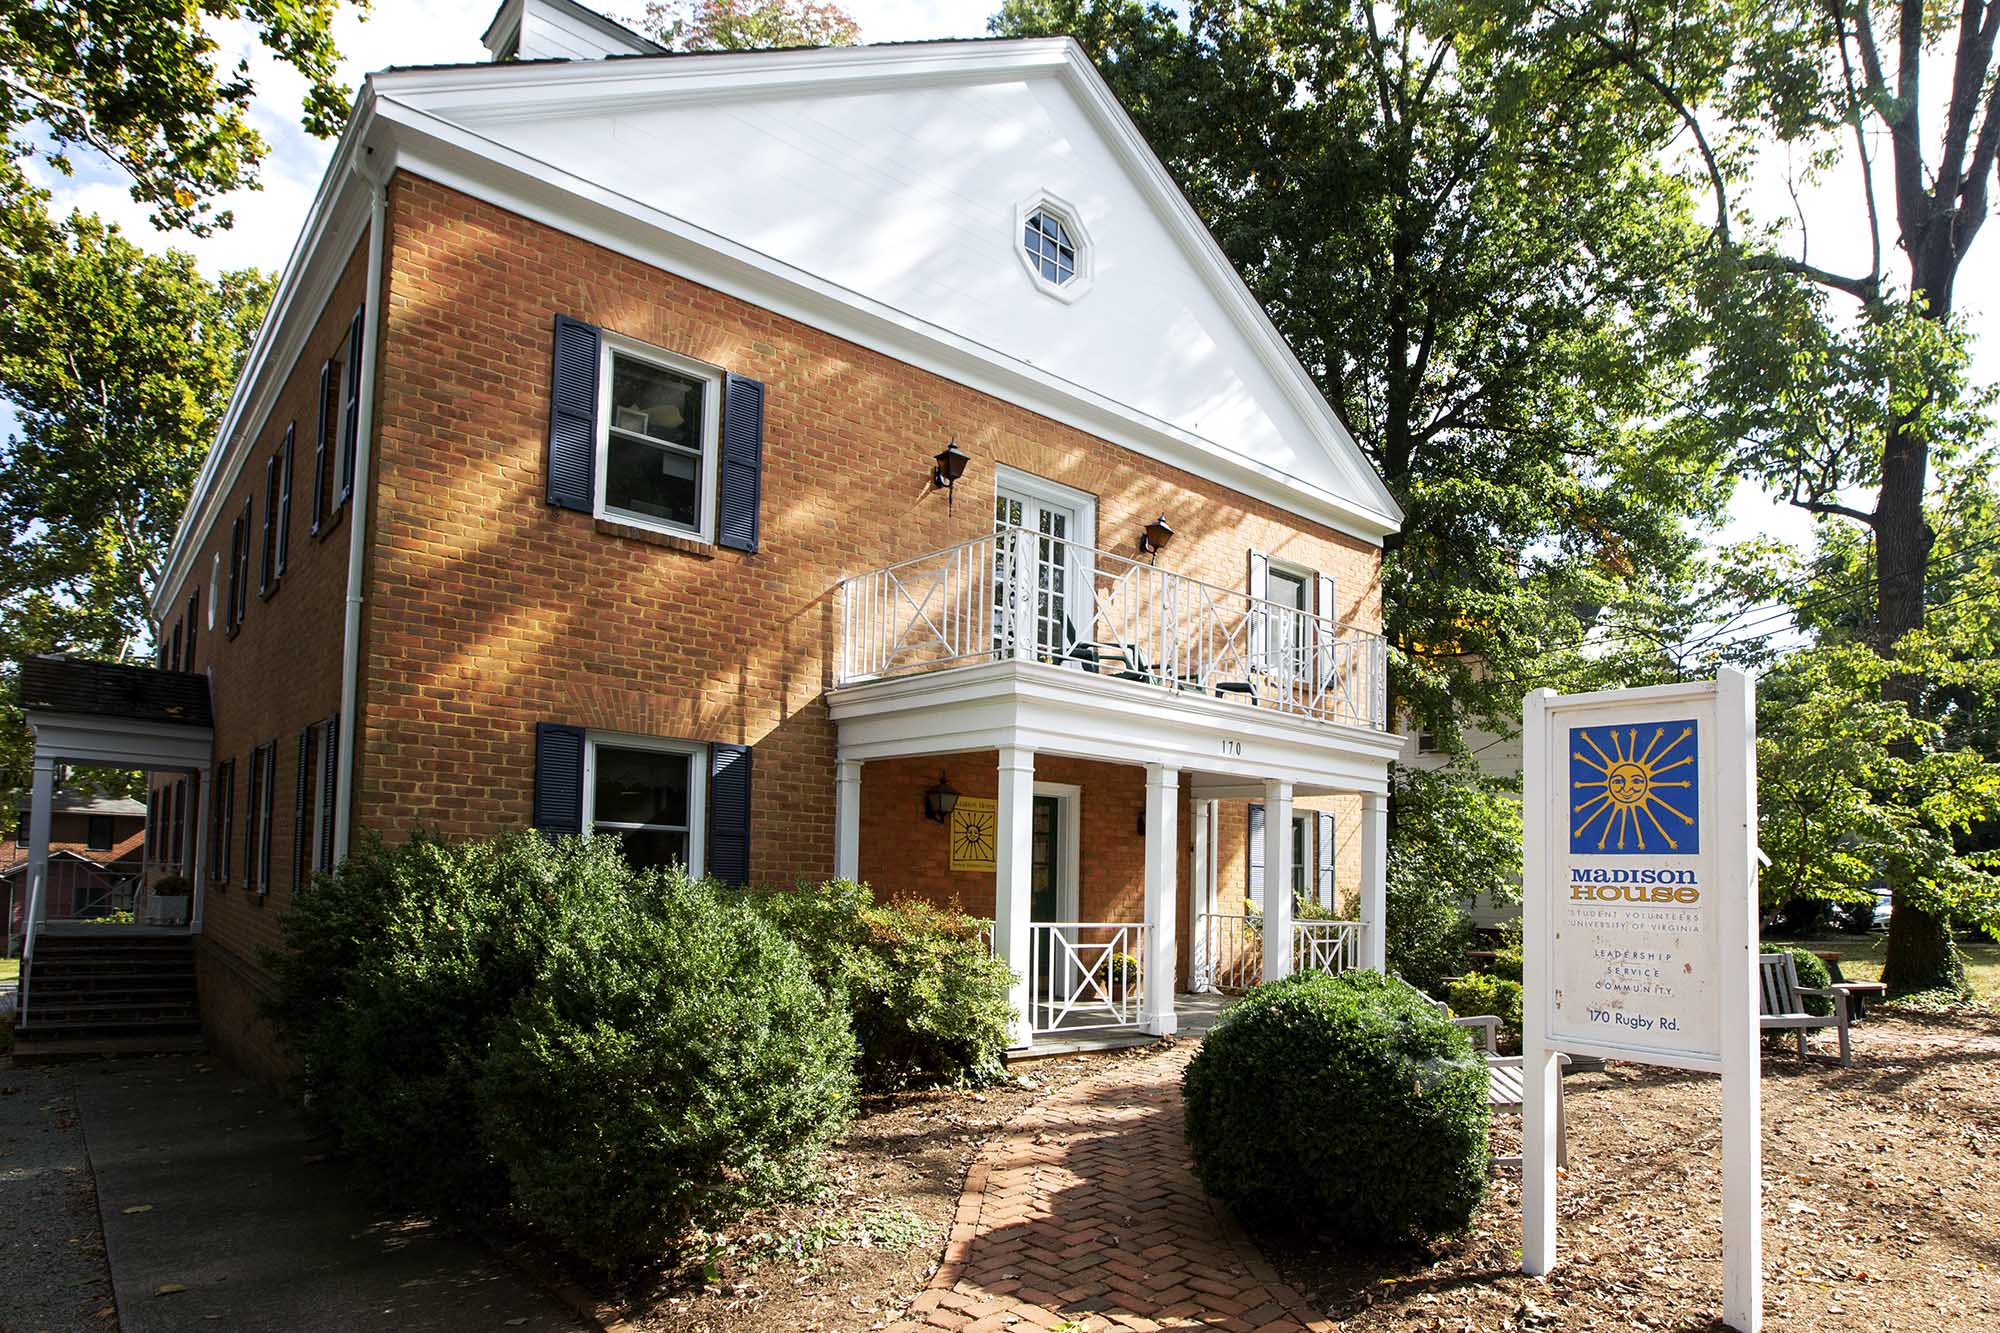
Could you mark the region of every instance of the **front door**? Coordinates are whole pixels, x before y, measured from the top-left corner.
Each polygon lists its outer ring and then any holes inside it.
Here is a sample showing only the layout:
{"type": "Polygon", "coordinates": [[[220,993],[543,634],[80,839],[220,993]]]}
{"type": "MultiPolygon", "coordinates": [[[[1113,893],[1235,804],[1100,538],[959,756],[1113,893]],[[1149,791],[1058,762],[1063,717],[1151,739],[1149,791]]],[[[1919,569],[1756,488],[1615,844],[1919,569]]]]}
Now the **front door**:
{"type": "Polygon", "coordinates": [[[1036,795],[1033,799],[1031,847],[1031,922],[1052,922],[1060,919],[1061,830],[1060,797],[1036,795]]]}

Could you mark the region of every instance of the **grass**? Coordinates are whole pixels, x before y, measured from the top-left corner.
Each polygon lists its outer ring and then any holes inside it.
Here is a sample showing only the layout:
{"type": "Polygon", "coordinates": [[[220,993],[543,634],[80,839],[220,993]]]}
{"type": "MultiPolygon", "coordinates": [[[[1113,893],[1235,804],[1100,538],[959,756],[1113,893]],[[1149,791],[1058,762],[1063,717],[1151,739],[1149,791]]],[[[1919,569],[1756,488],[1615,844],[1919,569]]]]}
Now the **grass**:
{"type": "Polygon", "coordinates": [[[0,958],[0,982],[12,981],[18,979],[20,963],[18,958],[0,958]]]}
{"type": "MultiPolygon", "coordinates": [[[[1807,940],[1782,940],[1778,942],[1798,945],[1816,950],[1841,953],[1841,974],[1849,981],[1880,981],[1887,933],[1879,932],[1863,935],[1835,932],[1821,934],[1807,940]]],[[[1985,1005],[2000,1000],[2000,945],[1986,940],[1969,943],[1961,940],[1959,946],[1965,961],[1967,979],[1977,1000],[1985,1005]]]]}

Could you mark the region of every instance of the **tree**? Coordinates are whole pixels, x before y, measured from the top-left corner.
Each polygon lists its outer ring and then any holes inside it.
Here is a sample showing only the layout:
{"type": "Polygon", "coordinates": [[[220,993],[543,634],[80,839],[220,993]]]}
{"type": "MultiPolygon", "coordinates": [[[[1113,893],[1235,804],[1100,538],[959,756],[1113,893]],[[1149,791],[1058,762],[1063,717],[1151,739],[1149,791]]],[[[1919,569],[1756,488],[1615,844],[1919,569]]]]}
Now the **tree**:
{"type": "Polygon", "coordinates": [[[832,0],[649,0],[643,25],[659,42],[677,51],[703,51],[768,49],[855,45],[861,37],[858,23],[832,0]]]}
{"type": "MultiPolygon", "coordinates": [[[[1673,116],[1686,132],[1693,174],[1712,195],[1709,308],[1717,335],[1712,386],[1742,447],[1737,464],[1800,509],[1863,526],[1876,550],[1869,640],[1884,659],[1910,662],[1897,646],[1926,623],[1925,593],[1935,537],[1923,511],[1931,472],[1965,445],[1964,334],[1955,316],[1957,274],[1987,218],[2000,154],[2000,79],[1995,79],[2000,0],[1963,0],[1955,9],[1902,0],[1881,16],[1867,0],[1782,0],[1757,6],[1710,0],[1468,0],[1457,7],[1462,19],[1536,50],[1538,62],[1645,101],[1673,116]],[[1797,255],[1745,211],[1744,198],[1761,149],[1777,145],[1820,170],[1844,164],[1854,185],[1853,216],[1865,220],[1872,252],[1866,272],[1839,272],[1812,261],[1802,224],[1797,255]]],[[[1899,879],[1884,978],[1899,991],[1949,986],[1957,972],[1946,918],[1921,906],[1916,884],[1899,879]]],[[[1915,703],[1927,688],[1920,678],[1893,671],[1881,681],[1885,702],[1915,703]]]]}
{"type": "Polygon", "coordinates": [[[127,661],[150,645],[149,608],[168,546],[271,291],[269,278],[250,269],[207,280],[185,252],[146,252],[96,217],[79,213],[32,234],[23,245],[0,245],[0,396],[15,410],[14,430],[0,447],[0,523],[7,537],[0,568],[0,725],[10,739],[0,743],[0,796],[26,781],[24,732],[19,723],[14,664],[27,653],[57,650],[127,661]]]}
{"type": "Polygon", "coordinates": [[[244,60],[224,69],[212,31],[223,23],[250,22],[267,52],[305,77],[304,125],[322,138],[337,132],[348,109],[348,93],[336,80],[331,23],[343,0],[0,0],[0,135],[5,135],[10,165],[39,153],[66,175],[79,148],[100,156],[130,178],[133,198],[152,207],[155,225],[204,232],[230,225],[230,213],[214,211],[215,196],[252,185],[268,145],[247,119],[256,88],[244,60]]]}
{"type": "Polygon", "coordinates": [[[1670,410],[1694,384],[1695,308],[1684,257],[1703,240],[1691,190],[1652,160],[1672,121],[1521,59],[1500,42],[1471,42],[1421,4],[1392,7],[1347,0],[1286,0],[1259,6],[1198,2],[1184,13],[1134,0],[1009,0],[990,27],[1007,36],[1069,32],[1083,45],[1408,513],[1384,555],[1385,626],[1395,654],[1397,707],[1452,744],[1463,713],[1503,730],[1534,683],[1588,684],[1657,668],[1657,644],[1627,639],[1585,653],[1586,640],[1629,608],[1674,601],[1695,551],[1686,520],[1715,514],[1727,495],[1713,423],[1670,410]]]}
{"type": "Polygon", "coordinates": [[[1387,873],[1387,950],[1389,970],[1435,995],[1444,979],[1464,971],[1464,947],[1471,932],[1465,907],[1481,894],[1494,904],[1518,901],[1522,850],[1519,802],[1467,762],[1432,771],[1395,766],[1391,776],[1391,821],[1387,873]]]}

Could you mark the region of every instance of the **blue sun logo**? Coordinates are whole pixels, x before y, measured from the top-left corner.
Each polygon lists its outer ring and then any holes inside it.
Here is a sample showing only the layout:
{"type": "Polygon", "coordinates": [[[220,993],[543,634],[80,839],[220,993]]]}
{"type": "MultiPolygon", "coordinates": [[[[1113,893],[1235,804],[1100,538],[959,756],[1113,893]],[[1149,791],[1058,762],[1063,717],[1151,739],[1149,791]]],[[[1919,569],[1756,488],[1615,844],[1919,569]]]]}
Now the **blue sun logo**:
{"type": "Polygon", "coordinates": [[[1570,729],[1572,795],[1570,849],[1572,853],[1609,854],[1695,854],[1698,850],[1698,747],[1696,723],[1691,720],[1639,726],[1570,729]]]}

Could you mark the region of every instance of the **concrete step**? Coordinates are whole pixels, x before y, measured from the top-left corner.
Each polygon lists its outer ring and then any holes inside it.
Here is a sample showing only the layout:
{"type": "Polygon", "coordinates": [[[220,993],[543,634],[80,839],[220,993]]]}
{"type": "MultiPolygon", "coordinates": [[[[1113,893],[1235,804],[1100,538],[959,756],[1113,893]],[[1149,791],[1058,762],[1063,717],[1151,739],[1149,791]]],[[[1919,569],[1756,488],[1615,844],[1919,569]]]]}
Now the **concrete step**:
{"type": "Polygon", "coordinates": [[[28,1044],[83,1038],[117,1038],[200,1033],[199,1018],[193,1014],[176,1018],[156,1018],[133,1021],[54,1020],[39,1016],[31,1005],[28,1022],[17,1027],[14,1034],[16,1050],[28,1044]]]}
{"type": "Polygon", "coordinates": [[[160,1054],[203,1053],[207,1047],[200,1035],[196,1034],[151,1034],[140,1036],[46,1039],[23,1043],[17,1038],[13,1059],[17,1065],[45,1064],[96,1058],[160,1054]]]}
{"type": "Polygon", "coordinates": [[[156,1021],[191,1020],[199,1018],[196,1002],[192,995],[132,1002],[101,1002],[94,1000],[52,1000],[39,996],[31,997],[30,1018],[36,1025],[79,1022],[147,1024],[156,1021]]]}
{"type": "Polygon", "coordinates": [[[45,978],[34,986],[31,999],[37,1008],[47,1005],[193,1003],[198,993],[191,983],[163,984],[147,984],[142,980],[131,984],[78,987],[49,984],[45,978]]]}

